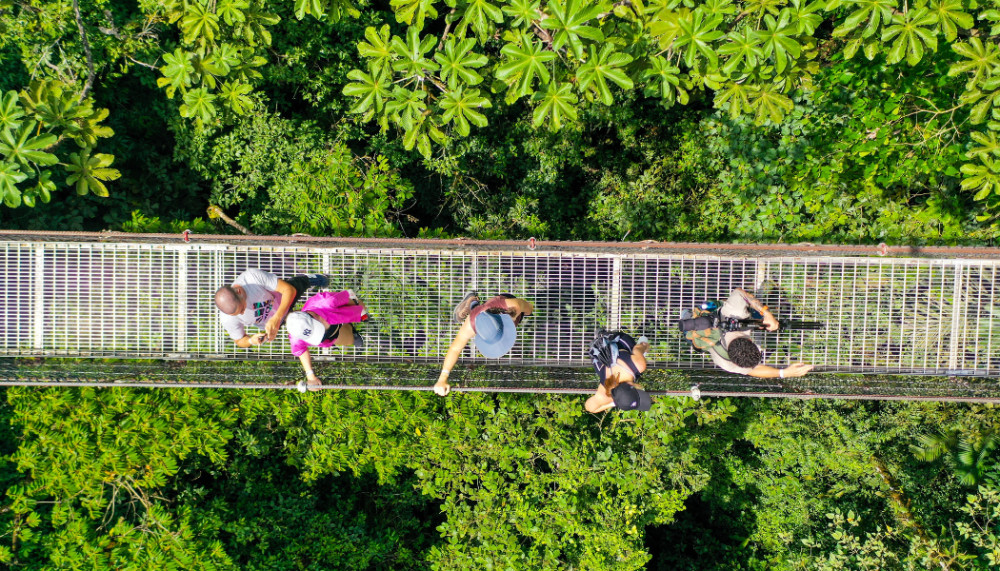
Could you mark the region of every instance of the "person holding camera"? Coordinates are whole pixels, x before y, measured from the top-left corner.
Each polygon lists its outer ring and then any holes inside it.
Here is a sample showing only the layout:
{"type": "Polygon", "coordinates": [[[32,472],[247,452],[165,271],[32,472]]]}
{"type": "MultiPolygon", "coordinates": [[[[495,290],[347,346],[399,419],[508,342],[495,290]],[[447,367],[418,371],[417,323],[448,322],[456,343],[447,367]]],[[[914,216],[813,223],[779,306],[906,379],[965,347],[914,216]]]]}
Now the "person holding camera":
{"type": "Polygon", "coordinates": [[[759,319],[767,331],[778,331],[779,323],[767,306],[751,294],[740,288],[735,288],[725,302],[716,307],[711,302],[698,311],[686,310],[681,314],[680,328],[695,347],[708,353],[716,366],[728,372],[762,378],[786,378],[803,376],[813,369],[813,364],[795,363],[783,368],[774,367],[763,363],[763,352],[748,331],[724,331],[716,326],[716,321],[708,315],[715,311],[723,319],[759,319]]]}

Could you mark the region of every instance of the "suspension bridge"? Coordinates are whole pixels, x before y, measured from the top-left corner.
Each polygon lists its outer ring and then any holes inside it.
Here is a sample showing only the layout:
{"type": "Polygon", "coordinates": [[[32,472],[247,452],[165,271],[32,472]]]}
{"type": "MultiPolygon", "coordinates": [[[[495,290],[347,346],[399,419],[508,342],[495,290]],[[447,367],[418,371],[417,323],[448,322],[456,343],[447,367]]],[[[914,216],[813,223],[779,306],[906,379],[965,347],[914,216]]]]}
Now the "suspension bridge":
{"type": "Polygon", "coordinates": [[[484,359],[469,345],[452,379],[468,390],[594,390],[586,352],[596,328],[621,329],[651,339],[649,389],[686,394],[693,382],[706,394],[729,394],[977,399],[1000,398],[996,376],[1000,378],[1000,250],[985,248],[928,248],[809,245],[766,245],[371,239],[2,231],[0,235],[0,358],[0,383],[94,383],[285,387],[300,376],[284,335],[258,349],[237,349],[221,327],[211,294],[247,268],[259,268],[285,277],[300,273],[330,273],[331,288],[356,290],[374,318],[363,326],[364,348],[322,348],[313,353],[328,387],[428,388],[458,327],[450,318],[452,306],[469,290],[486,295],[508,292],[535,303],[536,313],[521,325],[513,351],[499,360],[484,359]],[[824,322],[823,330],[759,334],[768,364],[813,363],[817,372],[802,379],[752,379],[723,374],[681,337],[674,324],[680,310],[710,298],[724,299],[737,286],[757,294],[778,317],[824,322]],[[146,364],[106,363],[105,359],[148,360],[146,364]],[[202,362],[200,373],[184,368],[202,362]],[[75,359],[63,366],[51,358],[75,359]]]}

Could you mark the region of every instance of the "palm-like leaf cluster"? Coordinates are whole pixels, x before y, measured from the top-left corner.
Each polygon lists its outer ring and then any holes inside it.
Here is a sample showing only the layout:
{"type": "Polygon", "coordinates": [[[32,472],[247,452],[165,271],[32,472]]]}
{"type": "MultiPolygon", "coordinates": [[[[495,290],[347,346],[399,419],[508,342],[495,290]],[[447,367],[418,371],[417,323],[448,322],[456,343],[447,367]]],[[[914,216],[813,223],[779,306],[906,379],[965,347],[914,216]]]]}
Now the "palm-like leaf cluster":
{"type": "MultiPolygon", "coordinates": [[[[398,21],[409,26],[405,37],[391,36],[388,27],[368,29],[359,49],[369,68],[354,71],[344,93],[358,98],[355,111],[387,128],[391,123],[404,130],[404,140],[429,155],[430,141],[445,143],[454,135],[466,136],[469,125],[485,125],[489,115],[476,112],[475,120],[455,120],[468,105],[455,105],[490,76],[496,81],[476,89],[475,109],[487,109],[498,96],[509,106],[523,100],[534,106],[532,124],[556,130],[576,120],[578,106],[586,102],[612,105],[623,93],[637,89],[667,106],[688,102],[694,91],[707,88],[715,92],[715,105],[735,116],[751,113],[759,123],[780,121],[794,106],[792,97],[818,70],[816,32],[825,19],[832,19],[844,57],[885,57],[888,63],[915,65],[937,49],[939,36],[953,42],[959,31],[974,25],[960,0],[921,0],[900,5],[894,0],[734,0],[621,2],[569,0],[451,0],[443,11],[437,0],[391,0],[398,21]],[[413,109],[413,89],[422,91],[420,118],[395,112],[401,107],[413,109]],[[445,36],[426,33],[428,21],[444,18],[445,36]],[[502,41],[498,55],[488,56],[487,42],[502,41]]],[[[972,72],[979,78],[992,75],[994,63],[979,60],[972,72]]],[[[978,98],[970,94],[969,104],[992,105],[992,95],[984,93],[978,98]]],[[[979,44],[979,50],[995,50],[992,44],[979,44]]]]}
{"type": "Polygon", "coordinates": [[[66,89],[58,82],[33,82],[29,88],[19,93],[11,91],[0,95],[0,198],[7,207],[34,206],[38,201],[48,202],[57,187],[52,168],[61,165],[69,175],[65,184],[76,187],[78,193],[107,196],[108,192],[102,182],[119,178],[118,170],[109,168],[115,157],[105,154],[90,155],[99,139],[112,136],[114,131],[100,123],[109,116],[107,109],[94,109],[90,99],[79,100],[78,94],[66,89]],[[68,152],[64,142],[73,141],[78,152],[68,152]]]}

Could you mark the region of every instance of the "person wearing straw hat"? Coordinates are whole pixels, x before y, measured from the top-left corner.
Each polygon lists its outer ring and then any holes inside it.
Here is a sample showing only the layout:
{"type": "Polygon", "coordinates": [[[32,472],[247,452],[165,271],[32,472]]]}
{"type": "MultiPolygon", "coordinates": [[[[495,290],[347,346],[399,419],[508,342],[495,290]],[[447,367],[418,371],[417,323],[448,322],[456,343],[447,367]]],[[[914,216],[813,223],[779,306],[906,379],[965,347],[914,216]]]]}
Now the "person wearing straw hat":
{"type": "Polygon", "coordinates": [[[337,292],[320,292],[306,301],[301,310],[287,315],[286,324],[292,353],[299,358],[306,373],[308,390],[317,391],[322,384],[313,369],[309,347],[350,346],[363,347],[364,343],[363,337],[351,325],[369,320],[369,313],[351,289],[337,292]]]}
{"type": "Polygon", "coordinates": [[[593,395],[589,397],[585,403],[585,408],[588,412],[597,413],[613,408],[628,410],[648,411],[652,403],[650,396],[637,384],[647,365],[645,355],[650,346],[647,338],[641,335],[638,340],[623,332],[606,332],[602,330],[598,334],[591,346],[590,354],[594,368],[599,380],[599,385],[593,395]]]}
{"type": "Polygon", "coordinates": [[[498,295],[484,303],[480,301],[477,292],[471,292],[456,306],[453,312],[454,318],[461,326],[446,355],[440,376],[434,386],[435,393],[444,397],[450,392],[449,375],[469,341],[473,340],[478,351],[487,358],[498,358],[508,353],[515,343],[516,337],[516,326],[520,324],[523,317],[532,314],[534,308],[531,303],[508,294],[498,295]]]}

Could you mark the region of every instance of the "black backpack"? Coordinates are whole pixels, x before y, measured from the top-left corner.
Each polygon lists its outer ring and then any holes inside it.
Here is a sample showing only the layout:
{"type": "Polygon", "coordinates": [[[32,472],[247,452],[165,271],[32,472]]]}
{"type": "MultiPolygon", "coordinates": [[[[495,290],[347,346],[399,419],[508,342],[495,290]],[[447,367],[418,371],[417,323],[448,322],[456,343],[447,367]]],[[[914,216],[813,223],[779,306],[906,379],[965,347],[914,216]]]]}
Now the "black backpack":
{"type": "Polygon", "coordinates": [[[589,349],[589,354],[594,364],[598,366],[609,367],[613,365],[619,358],[620,348],[619,344],[621,332],[610,332],[600,329],[597,333],[589,349]]]}

